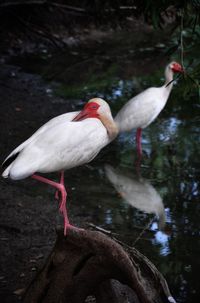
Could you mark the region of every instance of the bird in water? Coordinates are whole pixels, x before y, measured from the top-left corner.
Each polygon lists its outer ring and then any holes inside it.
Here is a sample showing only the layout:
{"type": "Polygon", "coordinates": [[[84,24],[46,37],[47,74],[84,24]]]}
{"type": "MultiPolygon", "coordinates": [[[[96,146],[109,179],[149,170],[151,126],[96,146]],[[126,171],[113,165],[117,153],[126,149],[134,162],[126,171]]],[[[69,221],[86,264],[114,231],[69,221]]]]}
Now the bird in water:
{"type": "Polygon", "coordinates": [[[58,200],[60,191],[60,201],[59,208],[64,218],[64,235],[66,235],[67,229],[71,226],[67,215],[66,202],[67,194],[64,183],[64,170],[79,166],[89,162],[99,153],[101,149],[116,137],[118,133],[118,129],[113,119],[109,106],[106,101],[100,98],[93,98],[86,104],[81,112],[75,112],[63,114],[52,119],[41,127],[28,139],[16,148],[5,160],[2,165],[5,169],[2,175],[5,178],[9,178],[13,180],[20,180],[29,177],[50,185],[56,189],[56,197],[58,200]],[[60,182],[56,182],[39,175],[36,173],[50,173],[53,172],[61,172],[60,182]]]}
{"type": "Polygon", "coordinates": [[[174,73],[183,73],[184,71],[183,67],[179,63],[175,62],[171,62],[166,66],[165,71],[165,83],[160,87],[152,87],[145,90],[139,94],[132,98],[123,106],[114,119],[119,129],[119,132],[123,132],[130,131],[133,129],[137,129],[136,136],[136,142],[138,157],[141,158],[142,154],[141,138],[142,130],[154,121],[164,107],[167,101],[173,86],[173,79],[174,73]]]}

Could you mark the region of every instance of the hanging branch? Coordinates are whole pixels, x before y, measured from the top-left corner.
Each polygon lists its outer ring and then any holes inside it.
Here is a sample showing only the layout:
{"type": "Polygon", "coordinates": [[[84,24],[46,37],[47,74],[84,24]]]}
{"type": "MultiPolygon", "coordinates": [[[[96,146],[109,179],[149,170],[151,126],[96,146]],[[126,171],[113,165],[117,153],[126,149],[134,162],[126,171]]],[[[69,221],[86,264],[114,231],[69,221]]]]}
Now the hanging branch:
{"type": "Polygon", "coordinates": [[[37,4],[42,5],[48,2],[47,0],[33,0],[29,1],[25,0],[20,0],[22,1],[6,1],[2,3],[0,3],[0,7],[16,6],[17,5],[30,5],[37,4]]]}
{"type": "Polygon", "coordinates": [[[180,40],[181,54],[181,64],[184,69],[184,53],[183,40],[183,36],[184,20],[184,7],[181,11],[181,22],[180,26],[181,26],[180,36],[180,40]]]}

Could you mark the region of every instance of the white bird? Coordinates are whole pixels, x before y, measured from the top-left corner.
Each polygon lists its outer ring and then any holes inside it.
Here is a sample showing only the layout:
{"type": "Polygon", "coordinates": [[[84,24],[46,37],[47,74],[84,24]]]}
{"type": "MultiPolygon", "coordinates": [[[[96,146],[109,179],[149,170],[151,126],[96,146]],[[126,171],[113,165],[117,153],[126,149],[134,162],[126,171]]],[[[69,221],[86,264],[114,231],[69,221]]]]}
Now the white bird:
{"type": "Polygon", "coordinates": [[[137,129],[136,138],[136,144],[139,157],[142,155],[141,138],[142,129],[146,127],[154,121],[164,107],[167,101],[173,86],[173,77],[174,73],[184,73],[183,67],[177,62],[172,62],[166,66],[165,71],[165,82],[163,86],[159,87],[152,87],[145,90],[128,101],[122,108],[118,113],[114,119],[119,129],[119,132],[131,131],[133,129],[137,129]]]}
{"type": "Polygon", "coordinates": [[[118,130],[111,113],[109,105],[103,99],[97,98],[93,98],[86,104],[81,112],[75,112],[64,114],[54,118],[45,124],[40,128],[28,139],[20,145],[7,157],[3,163],[4,171],[2,175],[5,178],[9,178],[13,180],[18,180],[26,178],[30,176],[35,179],[53,186],[57,189],[56,196],[58,199],[58,192],[61,192],[60,206],[60,210],[63,214],[64,218],[64,234],[66,235],[67,228],[70,227],[66,209],[66,198],[67,194],[64,184],[64,170],[79,166],[89,162],[98,154],[101,149],[117,136],[118,130]],[[35,173],[47,173],[61,171],[61,176],[60,183],[54,182],[35,173]]]}
{"type": "Polygon", "coordinates": [[[116,190],[127,203],[136,208],[144,212],[156,214],[158,218],[158,228],[163,231],[165,226],[166,220],[165,211],[162,199],[158,192],[156,190],[149,182],[149,181],[142,178],[137,179],[133,176],[128,175],[120,172],[109,165],[105,166],[106,175],[109,180],[113,185],[116,190]]]}
{"type": "MultiPolygon", "coordinates": [[[[123,106],[114,119],[120,132],[124,132],[134,130],[132,129],[137,129],[136,137],[136,141],[137,149],[140,158],[142,154],[141,139],[142,129],[146,127],[154,121],[164,107],[167,101],[173,86],[173,77],[174,73],[183,73],[184,71],[183,67],[179,63],[175,62],[172,62],[166,66],[165,71],[165,82],[163,86],[159,87],[152,87],[145,90],[139,94],[132,98],[123,106]]],[[[60,123],[63,121],[72,121],[74,117],[80,113],[80,110],[75,112],[71,112],[60,115],[52,119],[45,124],[35,132],[35,134],[26,141],[16,148],[10,156],[15,153],[22,148],[24,144],[26,144],[36,136],[40,134],[58,123],[60,123]]]]}

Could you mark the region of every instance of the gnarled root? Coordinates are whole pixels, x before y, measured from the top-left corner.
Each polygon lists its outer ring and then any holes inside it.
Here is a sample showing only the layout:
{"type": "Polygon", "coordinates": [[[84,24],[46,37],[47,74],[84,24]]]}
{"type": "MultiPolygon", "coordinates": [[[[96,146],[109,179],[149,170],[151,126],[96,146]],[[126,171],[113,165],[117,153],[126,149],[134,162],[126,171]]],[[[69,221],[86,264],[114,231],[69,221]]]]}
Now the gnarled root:
{"type": "Polygon", "coordinates": [[[95,296],[92,302],[103,303],[109,302],[116,303],[129,302],[138,303],[163,302],[163,298],[170,296],[170,294],[165,280],[150,261],[136,250],[119,243],[101,232],[71,228],[65,238],[63,235],[63,231],[59,229],[56,243],[46,263],[41,271],[32,282],[25,293],[24,299],[24,303],[75,303],[90,302],[86,298],[90,295],[95,296]]]}

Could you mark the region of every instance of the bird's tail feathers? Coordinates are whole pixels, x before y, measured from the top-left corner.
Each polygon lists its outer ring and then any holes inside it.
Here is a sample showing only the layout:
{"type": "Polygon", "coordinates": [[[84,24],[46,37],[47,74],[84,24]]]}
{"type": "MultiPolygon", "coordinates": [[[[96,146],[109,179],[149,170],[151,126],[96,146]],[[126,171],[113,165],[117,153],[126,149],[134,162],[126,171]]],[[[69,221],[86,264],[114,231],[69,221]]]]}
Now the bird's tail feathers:
{"type": "MultiPolygon", "coordinates": [[[[18,158],[13,162],[3,171],[2,176],[4,178],[9,178],[13,180],[19,180],[24,179],[35,173],[36,169],[37,171],[37,165],[36,167],[35,163],[29,163],[28,168],[22,161],[21,163],[20,158],[18,158]]],[[[18,156],[20,157],[20,155],[18,156]]]]}
{"type": "Polygon", "coordinates": [[[8,178],[9,176],[10,169],[12,165],[12,163],[3,171],[2,176],[4,178],[8,178]]]}
{"type": "Polygon", "coordinates": [[[32,166],[29,162],[29,164],[28,167],[24,165],[20,162],[22,161],[17,161],[12,164],[9,171],[9,178],[13,180],[19,180],[24,179],[30,176],[36,172],[34,171],[37,171],[36,167],[33,162],[32,166]]]}
{"type": "Polygon", "coordinates": [[[10,153],[6,158],[2,164],[2,167],[5,168],[9,166],[17,157],[18,155],[24,148],[27,145],[28,141],[27,139],[26,141],[21,144],[10,153]]]}

